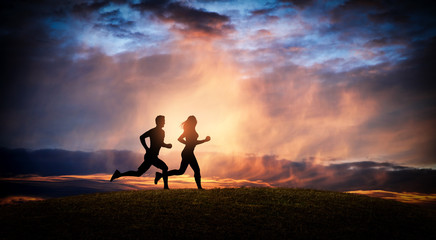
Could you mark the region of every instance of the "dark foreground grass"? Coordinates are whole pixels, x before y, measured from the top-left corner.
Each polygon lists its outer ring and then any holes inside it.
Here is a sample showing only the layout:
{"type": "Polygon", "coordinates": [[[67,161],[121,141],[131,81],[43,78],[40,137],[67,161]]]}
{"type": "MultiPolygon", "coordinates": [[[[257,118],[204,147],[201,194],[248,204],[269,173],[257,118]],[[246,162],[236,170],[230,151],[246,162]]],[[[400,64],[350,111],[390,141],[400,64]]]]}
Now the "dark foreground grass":
{"type": "Polygon", "coordinates": [[[299,189],[269,188],[240,188],[238,189],[216,189],[200,191],[191,189],[166,191],[160,190],[130,191],[84,195],[4,206],[0,206],[0,217],[1,239],[216,239],[430,239],[435,238],[436,218],[433,210],[398,202],[345,193],[299,189]]]}

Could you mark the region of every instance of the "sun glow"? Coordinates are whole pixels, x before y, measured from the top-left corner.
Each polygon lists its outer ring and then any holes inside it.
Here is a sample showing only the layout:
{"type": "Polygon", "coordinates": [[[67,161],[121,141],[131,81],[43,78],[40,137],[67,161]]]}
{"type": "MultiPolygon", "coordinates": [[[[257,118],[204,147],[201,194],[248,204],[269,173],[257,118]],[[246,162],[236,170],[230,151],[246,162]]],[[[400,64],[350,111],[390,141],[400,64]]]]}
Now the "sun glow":
{"type": "MultiPolygon", "coordinates": [[[[133,69],[132,73],[127,80],[130,84],[138,87],[136,93],[131,96],[135,103],[133,108],[126,109],[127,121],[120,124],[121,129],[113,134],[113,140],[108,142],[103,148],[116,148],[124,145],[122,141],[127,132],[131,132],[133,136],[138,135],[154,126],[154,118],[158,115],[164,115],[166,119],[166,124],[164,128],[166,135],[165,142],[173,143],[173,150],[181,151],[183,145],[178,143],[177,139],[182,132],[180,125],[191,115],[195,115],[198,121],[197,130],[200,139],[211,135],[212,141],[200,147],[204,151],[221,151],[228,152],[235,151],[238,145],[234,136],[240,123],[241,117],[248,102],[241,90],[239,82],[241,75],[228,56],[206,43],[200,46],[195,44],[181,43],[177,46],[182,48],[185,54],[189,51],[189,59],[185,59],[186,55],[178,55],[169,57],[167,69],[158,76],[154,76],[145,69],[133,69]],[[178,69],[176,73],[172,72],[177,66],[171,65],[180,61],[186,61],[186,65],[182,70],[178,69]],[[156,81],[156,85],[145,82],[156,81]]],[[[140,145],[136,145],[138,151],[142,151],[140,145]]]]}

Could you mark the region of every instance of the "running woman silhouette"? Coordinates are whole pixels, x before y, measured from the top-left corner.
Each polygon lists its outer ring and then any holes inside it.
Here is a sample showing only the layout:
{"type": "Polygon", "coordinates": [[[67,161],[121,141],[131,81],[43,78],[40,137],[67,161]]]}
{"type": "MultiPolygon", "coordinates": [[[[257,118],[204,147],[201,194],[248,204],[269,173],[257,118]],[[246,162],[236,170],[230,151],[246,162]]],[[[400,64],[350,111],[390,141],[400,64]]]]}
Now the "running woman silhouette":
{"type": "Polygon", "coordinates": [[[186,145],[185,146],[181,154],[182,158],[181,164],[179,169],[169,171],[165,177],[165,173],[156,172],[155,183],[156,185],[161,178],[168,178],[166,176],[180,175],[184,174],[189,164],[194,172],[194,176],[198,189],[202,189],[201,183],[201,179],[200,170],[197,160],[194,154],[194,149],[196,145],[204,143],[210,141],[211,138],[208,136],[203,140],[197,140],[199,136],[195,129],[197,123],[197,119],[193,116],[189,116],[187,120],[181,124],[184,130],[178,139],[179,143],[180,142],[186,145]]]}
{"type": "Polygon", "coordinates": [[[156,127],[151,129],[140,136],[140,141],[146,151],[144,158],[144,162],[139,166],[137,171],[129,171],[122,173],[116,170],[110,180],[111,182],[115,179],[124,176],[134,176],[139,177],[149,169],[152,165],[162,170],[162,174],[164,179],[164,189],[168,189],[167,175],[168,167],[162,160],[158,158],[159,152],[161,147],[172,148],[172,144],[168,144],[164,143],[165,133],[163,129],[165,122],[165,116],[160,115],[155,118],[156,127]],[[150,147],[148,147],[145,140],[148,136],[150,139],[150,147]]]}

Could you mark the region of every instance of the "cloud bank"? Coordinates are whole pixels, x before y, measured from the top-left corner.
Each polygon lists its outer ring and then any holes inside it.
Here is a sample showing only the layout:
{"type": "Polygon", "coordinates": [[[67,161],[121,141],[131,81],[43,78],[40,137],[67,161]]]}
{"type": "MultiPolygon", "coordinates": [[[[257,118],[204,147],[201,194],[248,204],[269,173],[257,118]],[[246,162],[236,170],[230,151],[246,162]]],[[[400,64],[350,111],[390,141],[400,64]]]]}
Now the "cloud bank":
{"type": "MultiPolygon", "coordinates": [[[[436,171],[431,169],[420,169],[400,166],[389,163],[379,163],[370,161],[341,163],[323,164],[311,158],[301,162],[296,162],[278,158],[274,156],[232,156],[221,154],[203,153],[198,156],[202,177],[208,179],[216,179],[216,186],[225,185],[226,179],[233,179],[234,184],[244,183],[248,186],[260,186],[306,188],[340,191],[365,190],[372,190],[376,189],[389,191],[404,192],[436,193],[436,189],[433,183],[436,179],[436,171]]],[[[37,176],[51,177],[56,176],[105,174],[106,178],[100,179],[91,184],[95,179],[91,178],[86,180],[89,188],[96,184],[103,190],[112,187],[108,180],[115,169],[120,169],[121,171],[134,170],[142,163],[142,155],[127,151],[119,151],[111,150],[92,152],[74,152],[63,150],[43,150],[31,151],[20,149],[15,150],[1,149],[1,170],[0,175],[3,180],[11,181],[27,175],[32,177],[37,176]]],[[[153,186],[152,180],[157,169],[151,168],[145,175],[148,179],[132,178],[137,183],[131,183],[130,186],[141,186],[140,181],[153,186]]],[[[163,157],[170,169],[178,168],[180,159],[169,155],[163,157]]],[[[193,171],[189,169],[187,173],[192,181],[193,171]]],[[[10,192],[14,188],[10,187],[10,192]]]]}

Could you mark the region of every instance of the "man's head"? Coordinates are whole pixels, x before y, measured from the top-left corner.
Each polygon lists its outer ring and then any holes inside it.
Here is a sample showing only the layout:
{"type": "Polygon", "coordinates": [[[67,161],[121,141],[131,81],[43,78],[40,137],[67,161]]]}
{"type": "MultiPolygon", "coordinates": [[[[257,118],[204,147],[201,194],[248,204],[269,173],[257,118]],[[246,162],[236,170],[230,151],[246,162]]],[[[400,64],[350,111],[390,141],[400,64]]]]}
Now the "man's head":
{"type": "Polygon", "coordinates": [[[157,116],[155,120],[157,128],[158,127],[163,128],[165,124],[165,117],[161,115],[160,115],[158,116],[157,116]]]}

